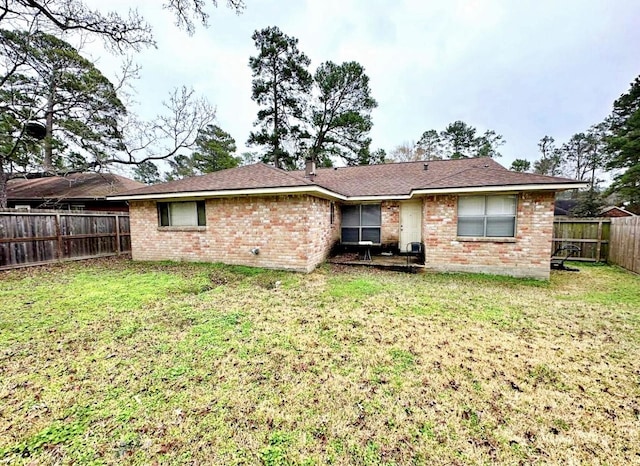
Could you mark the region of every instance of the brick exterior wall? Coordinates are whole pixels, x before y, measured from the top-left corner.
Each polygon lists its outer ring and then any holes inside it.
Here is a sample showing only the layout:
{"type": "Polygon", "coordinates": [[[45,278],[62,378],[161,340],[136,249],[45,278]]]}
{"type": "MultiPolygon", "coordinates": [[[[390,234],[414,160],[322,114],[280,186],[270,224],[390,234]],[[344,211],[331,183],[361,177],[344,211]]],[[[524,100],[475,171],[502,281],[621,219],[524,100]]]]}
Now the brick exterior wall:
{"type": "MultiPolygon", "coordinates": [[[[132,254],[134,260],[166,260],[203,261],[309,272],[326,259],[332,247],[340,238],[340,204],[334,204],[333,225],[331,221],[331,201],[305,195],[206,199],[206,227],[158,227],[157,207],[155,201],[132,201],[130,208],[132,254]],[[251,255],[250,250],[255,247],[261,248],[259,255],[251,255]]],[[[429,269],[439,271],[491,273],[543,279],[548,279],[553,224],[554,192],[518,194],[516,238],[503,240],[457,238],[457,195],[429,196],[423,199],[422,235],[426,254],[426,264],[429,269]]],[[[397,248],[399,239],[400,203],[396,201],[384,201],[381,206],[382,222],[382,242],[385,247],[397,248]]]]}
{"type": "Polygon", "coordinates": [[[399,241],[400,219],[400,203],[397,201],[383,201],[381,204],[381,217],[382,221],[381,242],[383,248],[390,248],[397,249],[399,241]]]}
{"type": "Polygon", "coordinates": [[[159,227],[156,201],[132,201],[130,207],[132,256],[134,260],[166,260],[220,262],[230,264],[292,270],[308,272],[325,260],[332,246],[339,238],[340,212],[336,205],[334,223],[330,224],[330,201],[306,196],[278,196],[206,199],[206,227],[159,227]],[[251,254],[250,250],[256,247],[261,248],[258,255],[251,254]]]}
{"type": "Polygon", "coordinates": [[[548,279],[550,274],[550,264],[554,211],[554,192],[526,192],[518,195],[516,226],[516,238],[504,242],[487,239],[470,240],[457,237],[457,196],[453,195],[426,197],[423,208],[423,240],[425,244],[426,264],[429,269],[442,271],[491,273],[541,279],[548,279]]]}

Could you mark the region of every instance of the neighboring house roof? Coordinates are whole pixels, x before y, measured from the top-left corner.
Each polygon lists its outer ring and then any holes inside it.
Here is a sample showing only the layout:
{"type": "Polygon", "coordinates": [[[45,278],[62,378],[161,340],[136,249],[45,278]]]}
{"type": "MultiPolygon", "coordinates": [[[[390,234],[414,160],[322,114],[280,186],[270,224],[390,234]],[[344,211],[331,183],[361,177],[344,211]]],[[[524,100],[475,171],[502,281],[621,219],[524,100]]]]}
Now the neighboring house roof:
{"type": "Polygon", "coordinates": [[[64,176],[56,176],[31,179],[13,179],[8,181],[7,194],[9,200],[47,200],[51,199],[60,200],[86,200],[105,199],[106,197],[145,186],[144,184],[118,175],[107,173],[75,173],[64,176]]]}
{"type": "Polygon", "coordinates": [[[424,162],[413,162],[317,169],[314,176],[307,178],[304,171],[287,172],[261,163],[221,171],[171,182],[159,184],[119,194],[117,198],[130,199],[143,199],[200,196],[310,192],[345,200],[358,200],[382,198],[408,198],[415,194],[423,194],[449,192],[473,192],[497,190],[528,190],[545,189],[556,190],[585,187],[585,183],[569,179],[509,171],[490,158],[443,160],[424,162]]]}
{"type": "Polygon", "coordinates": [[[126,193],[127,195],[144,194],[155,194],[189,192],[208,191],[216,191],[286,187],[313,185],[311,181],[293,176],[293,172],[289,172],[261,163],[218,171],[203,175],[190,177],[174,181],[147,186],[126,193]]]}
{"type": "Polygon", "coordinates": [[[635,216],[635,214],[621,207],[615,206],[608,206],[601,209],[600,214],[606,217],[618,217],[635,216]]]}

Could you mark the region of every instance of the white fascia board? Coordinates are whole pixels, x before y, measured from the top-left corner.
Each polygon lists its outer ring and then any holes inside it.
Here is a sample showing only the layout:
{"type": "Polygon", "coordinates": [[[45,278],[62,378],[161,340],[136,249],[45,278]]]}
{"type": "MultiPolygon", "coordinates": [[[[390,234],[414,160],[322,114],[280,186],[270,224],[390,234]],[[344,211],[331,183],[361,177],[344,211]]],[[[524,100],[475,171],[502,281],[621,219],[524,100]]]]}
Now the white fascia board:
{"type": "Polygon", "coordinates": [[[307,194],[319,195],[331,199],[352,202],[371,202],[387,200],[407,200],[419,195],[442,194],[456,194],[498,192],[535,191],[575,189],[588,187],[588,183],[567,183],[557,184],[518,185],[487,186],[477,187],[453,188],[420,189],[412,191],[409,195],[358,196],[345,196],[319,186],[304,186],[249,189],[189,192],[112,196],[108,196],[106,200],[120,200],[124,201],[139,200],[182,199],[191,199],[221,197],[252,196],[268,195],[307,194]]]}
{"type": "Polygon", "coordinates": [[[112,196],[107,197],[107,200],[123,200],[127,201],[134,200],[143,200],[199,198],[226,197],[248,196],[299,194],[313,194],[320,195],[334,199],[346,200],[347,197],[318,186],[299,186],[295,187],[284,187],[231,190],[203,191],[151,194],[112,196]]]}
{"type": "Polygon", "coordinates": [[[415,190],[411,193],[414,195],[439,194],[480,193],[492,192],[537,191],[557,191],[569,189],[587,188],[589,183],[554,183],[552,184],[518,185],[485,186],[479,187],[451,188],[425,189],[415,190]]]}
{"type": "Polygon", "coordinates": [[[344,200],[351,202],[372,202],[390,200],[407,200],[412,198],[412,194],[407,195],[392,195],[370,196],[360,196],[344,197],[344,200]]]}

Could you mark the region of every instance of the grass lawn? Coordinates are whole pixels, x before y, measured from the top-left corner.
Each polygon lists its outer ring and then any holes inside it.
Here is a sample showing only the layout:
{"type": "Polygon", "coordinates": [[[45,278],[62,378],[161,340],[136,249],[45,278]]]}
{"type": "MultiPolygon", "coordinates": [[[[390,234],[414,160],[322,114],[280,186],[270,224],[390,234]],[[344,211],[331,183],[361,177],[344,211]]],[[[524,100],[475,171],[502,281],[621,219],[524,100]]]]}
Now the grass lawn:
{"type": "Polygon", "coordinates": [[[103,260],[0,273],[0,464],[359,464],[640,464],[640,277],[612,267],[579,265],[580,273],[553,272],[550,283],[481,275],[408,274],[324,267],[309,275],[205,264],[134,263],[124,260],[103,260]]]}

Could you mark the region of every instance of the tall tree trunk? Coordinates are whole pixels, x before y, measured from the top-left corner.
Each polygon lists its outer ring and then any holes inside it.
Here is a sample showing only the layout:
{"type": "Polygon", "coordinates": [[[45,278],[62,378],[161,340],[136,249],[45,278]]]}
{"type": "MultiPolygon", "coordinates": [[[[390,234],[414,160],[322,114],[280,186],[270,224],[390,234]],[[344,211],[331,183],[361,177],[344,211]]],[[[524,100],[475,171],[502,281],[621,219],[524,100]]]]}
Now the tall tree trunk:
{"type": "Polygon", "coordinates": [[[0,162],[0,209],[3,209],[7,208],[7,187],[8,175],[5,173],[4,168],[0,162]]]}
{"type": "Polygon", "coordinates": [[[274,164],[276,168],[281,168],[280,163],[280,145],[279,126],[278,103],[277,80],[277,64],[275,59],[273,59],[273,87],[274,109],[274,164]]]}
{"type": "Polygon", "coordinates": [[[45,118],[46,136],[43,142],[44,143],[43,171],[48,172],[53,172],[52,136],[53,126],[53,101],[50,96],[47,105],[47,109],[45,114],[45,118]]]}
{"type": "Polygon", "coordinates": [[[54,172],[52,151],[53,147],[52,142],[53,124],[53,120],[55,100],[55,70],[53,70],[51,77],[51,82],[49,88],[49,94],[47,98],[47,102],[45,116],[46,138],[45,136],[44,143],[43,171],[51,173],[54,172]]]}

